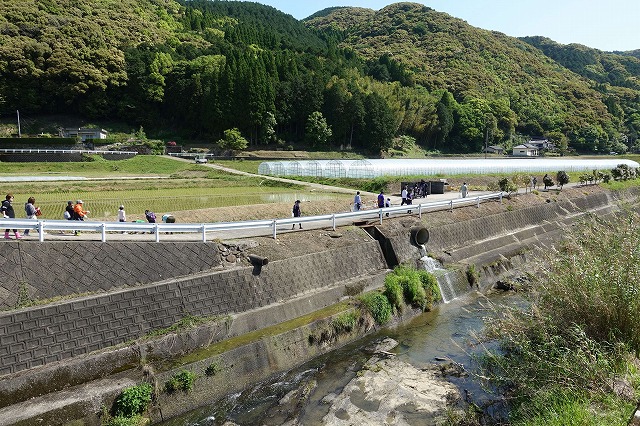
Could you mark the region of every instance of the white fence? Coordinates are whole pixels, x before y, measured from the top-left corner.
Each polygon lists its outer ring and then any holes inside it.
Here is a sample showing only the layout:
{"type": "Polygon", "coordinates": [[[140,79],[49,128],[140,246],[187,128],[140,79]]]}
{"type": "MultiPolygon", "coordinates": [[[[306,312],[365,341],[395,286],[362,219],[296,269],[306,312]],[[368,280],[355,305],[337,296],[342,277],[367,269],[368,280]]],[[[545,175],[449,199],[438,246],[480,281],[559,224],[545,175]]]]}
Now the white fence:
{"type": "Polygon", "coordinates": [[[498,200],[502,201],[503,193],[499,192],[479,196],[427,203],[363,210],[356,212],[348,212],[314,216],[306,216],[294,218],[260,220],[237,222],[203,223],[148,223],[126,222],[103,222],[60,220],[0,219],[0,229],[16,229],[20,231],[27,229],[39,232],[39,241],[44,241],[48,233],[71,231],[96,233],[101,236],[101,241],[106,243],[109,233],[144,233],[154,233],[155,241],[159,242],[162,234],[200,234],[202,243],[214,239],[216,233],[226,232],[237,233],[241,231],[249,232],[253,236],[271,235],[276,238],[277,234],[299,224],[309,225],[313,228],[337,227],[347,225],[354,222],[377,219],[382,224],[384,218],[401,215],[417,215],[421,218],[423,213],[473,205],[479,206],[481,202],[492,200],[498,200]]]}
{"type": "Polygon", "coordinates": [[[69,149],[30,149],[26,148],[24,149],[0,149],[0,153],[6,154],[9,153],[22,153],[45,154],[86,154],[90,155],[99,154],[116,154],[120,155],[124,154],[131,155],[137,155],[137,152],[133,151],[122,151],[100,150],[69,149]]]}

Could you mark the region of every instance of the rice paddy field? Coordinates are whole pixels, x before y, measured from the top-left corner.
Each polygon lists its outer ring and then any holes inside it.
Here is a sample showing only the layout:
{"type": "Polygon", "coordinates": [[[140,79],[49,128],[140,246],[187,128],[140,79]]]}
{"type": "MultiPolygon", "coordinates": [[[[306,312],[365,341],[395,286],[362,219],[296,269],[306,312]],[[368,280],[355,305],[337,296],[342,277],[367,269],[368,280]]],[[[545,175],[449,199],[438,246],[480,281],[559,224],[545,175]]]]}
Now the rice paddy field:
{"type": "Polygon", "coordinates": [[[124,205],[129,220],[143,218],[145,209],[154,211],[159,216],[166,213],[235,206],[240,206],[287,202],[291,203],[298,198],[312,201],[341,200],[346,196],[342,194],[312,192],[300,185],[278,182],[255,177],[232,174],[205,166],[156,156],[138,156],[128,160],[108,161],[98,157],[96,161],[77,163],[0,163],[0,194],[13,193],[16,216],[23,217],[23,207],[29,197],[35,197],[37,206],[44,212],[40,219],[63,219],[63,214],[67,201],[83,200],[85,209],[91,211],[89,218],[97,220],[116,220],[118,207],[124,205]],[[29,176],[56,177],[56,181],[29,181],[29,176]],[[28,180],[11,181],[23,177],[28,180]],[[77,178],[82,180],[63,180],[77,178]]]}

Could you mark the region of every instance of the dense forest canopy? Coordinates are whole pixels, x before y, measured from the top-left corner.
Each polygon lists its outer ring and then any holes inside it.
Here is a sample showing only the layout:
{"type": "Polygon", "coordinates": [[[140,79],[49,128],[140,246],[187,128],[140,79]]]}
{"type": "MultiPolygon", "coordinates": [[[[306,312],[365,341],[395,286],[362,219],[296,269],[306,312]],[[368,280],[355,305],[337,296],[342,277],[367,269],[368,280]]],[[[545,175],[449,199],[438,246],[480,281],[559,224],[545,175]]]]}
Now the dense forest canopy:
{"type": "Polygon", "coordinates": [[[542,37],[517,38],[475,28],[461,20],[415,3],[396,3],[379,11],[363,8],[338,7],[320,11],[302,22],[273,8],[256,3],[232,1],[188,0],[7,0],[0,3],[0,113],[7,114],[20,110],[31,114],[66,113],[84,116],[96,121],[118,118],[157,135],[174,133],[215,142],[229,129],[237,129],[254,145],[264,144],[347,147],[377,152],[391,147],[394,137],[412,138],[426,149],[447,152],[480,152],[486,143],[508,147],[534,136],[545,136],[564,150],[570,148],[583,152],[623,151],[637,148],[640,125],[640,60],[638,52],[604,52],[578,45],[562,46],[542,37]]]}

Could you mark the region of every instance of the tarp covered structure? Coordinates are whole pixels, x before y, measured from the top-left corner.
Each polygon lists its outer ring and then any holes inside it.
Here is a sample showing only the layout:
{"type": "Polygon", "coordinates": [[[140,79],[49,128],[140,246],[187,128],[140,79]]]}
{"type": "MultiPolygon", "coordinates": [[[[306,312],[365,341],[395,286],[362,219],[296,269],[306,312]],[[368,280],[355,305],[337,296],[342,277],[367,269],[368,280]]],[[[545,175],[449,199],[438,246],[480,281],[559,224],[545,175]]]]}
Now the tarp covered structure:
{"type": "Polygon", "coordinates": [[[336,178],[340,177],[359,178],[369,178],[381,176],[409,176],[422,175],[426,176],[441,175],[448,176],[460,174],[521,173],[532,173],[560,171],[570,172],[600,170],[610,170],[621,164],[634,168],[640,167],[636,161],[614,158],[593,159],[565,158],[520,158],[498,159],[386,159],[283,161],[265,162],[261,163],[258,170],[260,174],[279,176],[312,176],[336,178]]]}

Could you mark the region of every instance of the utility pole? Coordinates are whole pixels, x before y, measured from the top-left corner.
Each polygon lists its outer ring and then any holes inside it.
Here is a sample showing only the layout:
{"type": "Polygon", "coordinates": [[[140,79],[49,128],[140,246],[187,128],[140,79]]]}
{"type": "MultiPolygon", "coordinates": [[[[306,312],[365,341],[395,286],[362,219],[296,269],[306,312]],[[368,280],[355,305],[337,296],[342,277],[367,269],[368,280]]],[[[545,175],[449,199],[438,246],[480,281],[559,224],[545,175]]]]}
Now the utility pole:
{"type": "Polygon", "coordinates": [[[484,156],[485,160],[487,157],[488,145],[488,141],[489,129],[487,125],[485,133],[486,134],[485,139],[485,151],[484,156]]]}
{"type": "Polygon", "coordinates": [[[19,110],[15,111],[17,112],[18,131],[18,135],[20,139],[21,138],[21,134],[20,119],[19,110]]]}

